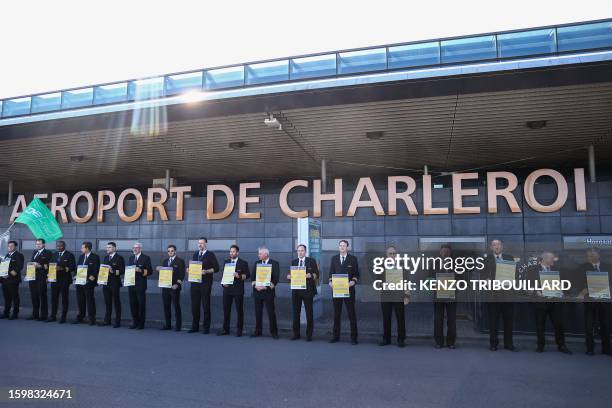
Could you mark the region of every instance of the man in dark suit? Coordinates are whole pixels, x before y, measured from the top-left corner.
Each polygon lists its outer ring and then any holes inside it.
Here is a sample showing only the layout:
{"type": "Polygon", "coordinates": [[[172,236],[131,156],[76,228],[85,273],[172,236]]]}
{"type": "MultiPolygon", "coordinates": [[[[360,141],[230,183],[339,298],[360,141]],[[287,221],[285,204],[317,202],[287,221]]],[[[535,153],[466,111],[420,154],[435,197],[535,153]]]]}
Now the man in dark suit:
{"type": "Polygon", "coordinates": [[[357,258],[348,252],[349,242],[343,239],[339,241],[339,254],[332,257],[329,272],[329,284],[332,288],[332,276],[335,274],[347,274],[349,281],[349,290],[350,296],[347,298],[333,298],[334,317],[333,336],[329,343],[335,343],[339,341],[340,335],[342,307],[343,303],[346,307],[350,322],[351,336],[351,344],[357,345],[357,321],[355,307],[355,287],[360,276],[357,258]]]}
{"type": "MultiPolygon", "coordinates": [[[[162,288],[162,296],[165,320],[165,326],[162,327],[162,330],[171,330],[171,305],[174,305],[176,326],[175,327],[175,331],[181,331],[182,325],[182,315],[180,303],[180,294],[182,285],[185,275],[185,261],[176,255],[176,246],[171,244],[167,249],[168,257],[162,261],[162,267],[173,267],[172,280],[172,288],[162,288]]],[[[159,267],[156,269],[159,271],[159,267]]]]}
{"type": "Polygon", "coordinates": [[[105,303],[105,317],[102,325],[110,325],[113,305],[115,309],[115,322],[113,325],[114,329],[120,327],[121,321],[121,300],[120,298],[121,278],[125,271],[125,262],[123,257],[117,253],[117,247],[115,242],[108,242],[106,246],[106,255],[103,261],[104,264],[109,266],[109,274],[107,284],[103,286],[103,292],[105,303]]]}
{"type": "MultiPolygon", "coordinates": [[[[441,348],[445,346],[444,327],[444,318],[446,313],[447,326],[446,341],[446,348],[455,349],[456,335],[456,298],[449,299],[447,298],[439,298],[438,291],[434,292],[434,339],[436,348],[441,348]]],[[[437,273],[454,273],[454,269],[447,269],[445,260],[452,258],[452,250],[450,245],[446,244],[441,246],[439,253],[442,268],[437,267],[431,270],[430,278],[437,279],[437,273]]],[[[455,272],[455,278],[459,277],[455,272]]]]}
{"type": "Polygon", "coordinates": [[[3,261],[9,261],[8,268],[8,275],[0,279],[2,286],[3,293],[5,304],[4,310],[2,315],[0,315],[0,319],[6,318],[11,320],[18,319],[20,302],[19,291],[19,285],[22,279],[21,272],[24,266],[24,258],[22,254],[17,251],[17,241],[8,241],[8,252],[3,261]]]}
{"type": "Polygon", "coordinates": [[[53,260],[56,264],[56,282],[51,282],[51,315],[48,321],[51,322],[56,321],[56,318],[59,306],[59,298],[62,297],[62,310],[59,322],[61,324],[65,323],[67,315],[69,302],[69,288],[72,283],[73,275],[76,271],[76,263],[74,255],[70,251],[66,250],[66,245],[65,241],[57,241],[56,246],[57,252],[53,255],[53,260]]]}
{"type": "MultiPolygon", "coordinates": [[[[397,325],[397,335],[398,347],[405,347],[406,330],[405,325],[405,306],[408,302],[408,293],[396,290],[381,290],[381,305],[383,320],[383,338],[379,345],[384,346],[391,344],[391,336],[392,314],[394,312],[396,317],[397,325]]],[[[393,246],[389,246],[386,251],[386,255],[388,259],[395,259],[397,255],[397,249],[393,246]]],[[[401,280],[408,280],[407,270],[401,269],[401,280]]],[[[386,270],[380,279],[387,284],[387,272],[386,270]]]]}
{"type": "Polygon", "coordinates": [[[207,238],[201,237],[198,241],[198,251],[194,252],[191,260],[197,261],[202,263],[202,282],[190,282],[190,289],[192,312],[192,326],[188,333],[199,332],[200,312],[200,308],[204,310],[203,325],[203,333],[207,335],[210,331],[211,319],[211,293],[213,281],[213,274],[219,272],[219,266],[215,253],[207,249],[207,238]]]}
{"type": "Polygon", "coordinates": [[[224,310],[223,329],[216,334],[219,335],[228,335],[230,323],[232,303],[235,303],[237,314],[237,329],[236,336],[241,338],[243,330],[244,313],[243,309],[244,295],[244,281],[250,277],[249,267],[247,262],[238,258],[239,254],[239,247],[235,245],[230,246],[229,259],[225,260],[224,264],[230,264],[235,267],[233,284],[223,284],[223,306],[224,310]]]}
{"type": "Polygon", "coordinates": [[[52,252],[45,248],[45,239],[36,239],[36,248],[30,260],[36,264],[35,273],[35,280],[29,281],[29,285],[33,311],[32,315],[27,320],[33,320],[46,321],[48,314],[47,291],[47,279],[48,265],[52,258],[52,252]]]}
{"type": "Polygon", "coordinates": [[[278,283],[280,275],[280,267],[278,262],[269,258],[269,249],[261,246],[258,250],[258,259],[254,266],[254,274],[251,276],[253,289],[253,294],[256,323],[255,330],[251,337],[258,337],[262,335],[263,308],[265,304],[270,327],[270,332],[273,339],[278,339],[278,330],[275,309],[275,287],[278,283]],[[271,267],[271,277],[269,286],[262,285],[262,286],[257,285],[257,269],[263,266],[266,267],[271,267]]]}
{"type": "Polygon", "coordinates": [[[133,246],[133,252],[128,261],[128,266],[134,265],[136,273],[135,285],[129,287],[130,308],[133,319],[133,324],[128,328],[142,330],[144,328],[146,317],[146,294],[148,277],[153,273],[150,257],[142,253],[142,244],[137,242],[133,246]]]}
{"type": "MultiPolygon", "coordinates": [[[[557,345],[558,351],[567,354],[571,354],[565,343],[563,323],[562,303],[554,300],[546,300],[540,290],[535,292],[534,303],[536,325],[537,345],[536,352],[540,353],[544,351],[545,341],[545,329],[547,315],[551,319],[555,334],[555,340],[557,345]]],[[[533,285],[540,283],[540,272],[545,271],[553,271],[555,266],[555,255],[549,251],[544,251],[541,255],[541,260],[539,264],[530,266],[527,271],[527,280],[531,281],[533,285]]]]}
{"type": "MultiPolygon", "coordinates": [[[[490,351],[496,351],[499,343],[498,336],[498,322],[501,314],[503,323],[504,333],[504,349],[512,351],[517,351],[513,344],[513,329],[514,305],[507,297],[502,294],[494,292],[490,292],[485,294],[487,312],[489,321],[490,351]]],[[[496,279],[496,275],[497,263],[501,261],[510,261],[514,262],[514,257],[503,252],[503,242],[497,239],[490,242],[490,251],[485,260],[485,266],[481,275],[481,279],[492,281],[496,279]]]]}
{"type": "Polygon", "coordinates": [[[81,254],[78,259],[77,268],[82,267],[87,267],[87,275],[85,285],[77,285],[76,290],[78,309],[77,317],[73,323],[77,324],[82,322],[87,313],[90,325],[96,325],[95,287],[97,286],[97,280],[100,264],[100,259],[98,255],[92,252],[92,243],[87,241],[82,243],[81,248],[81,254]]]}
{"type": "Polygon", "coordinates": [[[601,262],[599,251],[595,247],[586,251],[586,262],[579,266],[577,276],[578,280],[577,285],[578,297],[585,299],[584,306],[586,355],[594,355],[595,348],[594,335],[594,324],[596,319],[599,323],[602,348],[602,354],[612,356],[609,321],[610,311],[610,300],[595,300],[589,297],[589,293],[587,281],[587,271],[608,272],[609,287],[612,287],[612,282],[610,274],[612,274],[612,265],[601,262]]]}
{"type": "MultiPolygon", "coordinates": [[[[320,277],[318,265],[315,259],[306,256],[307,248],[305,244],[299,244],[296,250],[298,258],[292,261],[291,266],[297,266],[304,267],[306,271],[306,289],[292,289],[293,336],[290,340],[298,340],[300,337],[300,328],[301,308],[303,302],[306,315],[307,324],[306,333],[306,341],[312,341],[313,330],[314,326],[313,309],[313,301],[314,297],[317,293],[317,282],[320,277]]],[[[291,280],[291,275],[287,274],[287,279],[291,280]]]]}

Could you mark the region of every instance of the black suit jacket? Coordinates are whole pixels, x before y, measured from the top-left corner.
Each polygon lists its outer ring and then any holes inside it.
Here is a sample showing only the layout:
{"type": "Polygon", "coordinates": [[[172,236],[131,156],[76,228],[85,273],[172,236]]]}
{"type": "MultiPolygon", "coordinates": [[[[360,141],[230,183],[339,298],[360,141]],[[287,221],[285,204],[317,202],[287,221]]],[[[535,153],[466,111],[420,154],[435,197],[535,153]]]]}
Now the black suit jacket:
{"type": "Polygon", "coordinates": [[[43,277],[46,281],[48,269],[48,265],[51,261],[53,255],[51,251],[45,248],[44,247],[39,256],[37,250],[34,251],[31,257],[31,262],[38,262],[41,266],[40,268],[36,268],[36,277],[39,278],[43,277]]]}
{"type": "Polygon", "coordinates": [[[148,278],[153,274],[153,269],[151,265],[151,261],[149,256],[145,255],[144,253],[140,253],[138,260],[139,261],[135,261],[135,255],[131,255],[128,261],[128,266],[134,265],[148,272],[146,278],[143,273],[136,272],[135,287],[137,289],[147,289],[147,282],[148,278]]]}
{"type": "Polygon", "coordinates": [[[176,282],[179,280],[184,281],[186,269],[184,260],[176,255],[173,260],[172,264],[168,264],[169,258],[165,258],[162,262],[163,267],[173,267],[172,284],[178,284],[180,289],[181,283],[176,282]]]}
{"type": "Polygon", "coordinates": [[[97,279],[99,271],[100,263],[100,259],[98,255],[92,252],[91,252],[85,262],[85,255],[81,254],[79,257],[77,266],[87,265],[87,285],[97,285],[97,279]],[[91,281],[89,278],[93,276],[95,280],[91,281]]]}
{"type": "Polygon", "coordinates": [[[118,280],[121,285],[121,281],[120,276],[124,275],[125,271],[125,261],[123,257],[116,252],[111,260],[108,254],[104,257],[103,264],[109,265],[110,269],[109,270],[109,274],[108,283],[114,280],[118,280]],[[116,273],[119,272],[119,275],[116,273]]]}
{"type": "Polygon", "coordinates": [[[57,270],[57,281],[62,281],[71,284],[73,275],[76,273],[76,263],[74,254],[67,250],[65,250],[61,256],[57,250],[53,256],[52,262],[56,263],[58,267],[62,266],[62,270],[57,270]]]}
{"type": "MultiPolygon", "coordinates": [[[[490,251],[485,259],[484,263],[484,267],[481,273],[481,279],[492,280],[496,280],[496,259],[494,254],[490,251]]],[[[514,261],[514,257],[505,253],[501,253],[502,260],[509,261],[514,261]]],[[[516,279],[516,273],[515,276],[516,279]]]]}
{"type": "Polygon", "coordinates": [[[353,279],[356,283],[360,276],[357,258],[349,252],[346,256],[344,264],[341,264],[340,260],[340,256],[339,254],[332,256],[329,272],[329,280],[331,283],[332,275],[335,274],[348,274],[349,281],[353,279]]]}
{"type": "MultiPolygon", "coordinates": [[[[310,273],[314,277],[306,279],[306,289],[293,289],[295,290],[304,291],[314,296],[317,292],[316,280],[320,278],[320,274],[319,270],[318,265],[315,259],[310,257],[305,257],[305,261],[306,273],[310,273]]],[[[291,261],[291,266],[298,266],[299,262],[298,258],[291,261]]]]}
{"type": "Polygon", "coordinates": [[[271,281],[271,286],[261,291],[257,291],[254,287],[254,283],[256,280],[256,276],[257,266],[263,262],[260,260],[256,261],[254,265],[253,274],[251,275],[251,279],[253,283],[253,296],[258,297],[269,296],[267,295],[275,296],[275,288],[279,281],[280,275],[280,267],[278,262],[272,259],[268,259],[268,264],[272,266],[271,281]]]}
{"type": "MultiPolygon", "coordinates": [[[[227,287],[223,286],[223,293],[230,295],[244,295],[244,281],[248,280],[250,277],[249,267],[247,262],[240,258],[238,258],[236,264],[235,272],[241,275],[245,275],[245,279],[234,278],[233,286],[232,284],[227,287]]],[[[226,259],[224,264],[231,263],[231,259],[226,259]]]]}
{"type": "MultiPolygon", "coordinates": [[[[23,254],[17,251],[15,251],[10,258],[9,269],[8,267],[9,275],[5,278],[0,278],[1,282],[8,283],[18,283],[22,281],[21,270],[22,272],[25,263],[23,254]],[[13,271],[17,273],[17,275],[13,276],[9,272],[13,271]]],[[[9,255],[8,252],[4,260],[6,260],[9,255]]]]}
{"type": "MultiPolygon", "coordinates": [[[[219,272],[219,264],[215,254],[211,250],[206,250],[201,260],[199,257],[199,250],[194,252],[192,259],[194,261],[202,261],[202,270],[213,269],[215,273],[219,272]]],[[[202,282],[208,281],[211,282],[213,281],[213,274],[208,273],[202,276],[202,282]]]]}

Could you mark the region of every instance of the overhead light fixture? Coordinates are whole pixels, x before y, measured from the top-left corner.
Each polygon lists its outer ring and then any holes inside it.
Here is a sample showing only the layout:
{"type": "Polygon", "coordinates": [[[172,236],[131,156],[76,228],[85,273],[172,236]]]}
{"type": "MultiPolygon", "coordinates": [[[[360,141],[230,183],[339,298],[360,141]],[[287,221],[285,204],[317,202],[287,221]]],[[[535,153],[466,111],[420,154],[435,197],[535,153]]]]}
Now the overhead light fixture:
{"type": "Polygon", "coordinates": [[[276,119],[272,113],[270,113],[268,118],[264,119],[264,123],[267,127],[272,128],[274,128],[278,130],[282,130],[282,124],[276,119]]]}
{"type": "Polygon", "coordinates": [[[72,162],[79,163],[85,160],[86,158],[86,156],[82,155],[73,155],[75,156],[70,156],[70,161],[72,162]]]}
{"type": "Polygon", "coordinates": [[[371,140],[376,140],[380,139],[384,136],[384,132],[380,131],[375,131],[371,132],[366,132],[366,138],[370,139],[371,140]]]}
{"type": "Polygon", "coordinates": [[[537,120],[535,121],[528,121],[526,122],[526,126],[530,129],[536,130],[539,129],[546,127],[547,123],[547,121],[545,120],[537,120]]]}
{"type": "Polygon", "coordinates": [[[238,150],[243,148],[247,145],[246,144],[245,142],[230,142],[229,144],[229,148],[236,150],[238,150]]]}

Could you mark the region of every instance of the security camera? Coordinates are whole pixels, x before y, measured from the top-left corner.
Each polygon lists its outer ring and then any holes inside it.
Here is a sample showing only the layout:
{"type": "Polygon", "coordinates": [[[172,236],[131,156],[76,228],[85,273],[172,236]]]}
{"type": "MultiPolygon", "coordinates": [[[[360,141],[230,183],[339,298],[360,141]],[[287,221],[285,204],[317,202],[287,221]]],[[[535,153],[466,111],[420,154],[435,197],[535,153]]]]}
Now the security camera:
{"type": "Polygon", "coordinates": [[[267,127],[274,128],[279,129],[277,130],[282,130],[282,124],[280,124],[278,120],[271,114],[270,114],[269,118],[264,119],[264,123],[267,127]]]}

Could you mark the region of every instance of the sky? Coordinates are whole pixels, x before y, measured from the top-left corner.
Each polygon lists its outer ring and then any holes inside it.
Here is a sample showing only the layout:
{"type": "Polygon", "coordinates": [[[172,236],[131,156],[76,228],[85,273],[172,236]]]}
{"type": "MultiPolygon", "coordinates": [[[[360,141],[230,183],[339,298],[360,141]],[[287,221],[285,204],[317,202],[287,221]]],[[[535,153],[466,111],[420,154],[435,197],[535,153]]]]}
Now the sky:
{"type": "Polygon", "coordinates": [[[189,1],[175,0],[163,2],[130,0],[80,1],[19,0],[4,2],[0,11],[1,42],[0,49],[0,98],[5,98],[102,83],[259,60],[311,53],[444,37],[576,22],[590,20],[612,18],[612,0],[582,0],[577,2],[525,0],[503,1],[422,1],[418,2],[377,0],[373,1],[299,1],[189,1]]]}

